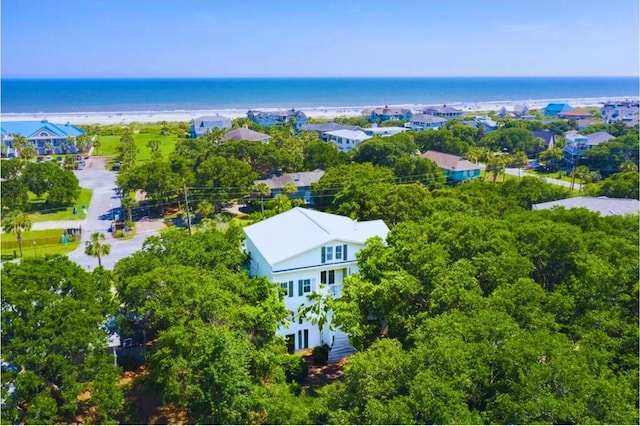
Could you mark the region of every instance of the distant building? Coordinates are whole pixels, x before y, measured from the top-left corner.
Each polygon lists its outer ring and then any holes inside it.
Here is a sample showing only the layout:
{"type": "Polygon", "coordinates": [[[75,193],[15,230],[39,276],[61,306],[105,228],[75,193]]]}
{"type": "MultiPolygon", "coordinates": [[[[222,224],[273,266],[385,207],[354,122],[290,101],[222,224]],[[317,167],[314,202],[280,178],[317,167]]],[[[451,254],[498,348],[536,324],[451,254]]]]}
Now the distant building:
{"type": "Polygon", "coordinates": [[[333,143],[337,146],[340,151],[345,152],[351,151],[354,148],[359,144],[364,141],[373,137],[368,135],[363,131],[359,129],[357,130],[340,130],[325,132],[325,134],[328,139],[328,141],[333,143]]]}
{"type": "Polygon", "coordinates": [[[231,119],[218,115],[212,116],[205,116],[199,117],[193,120],[190,127],[190,134],[191,138],[198,138],[208,131],[210,131],[215,128],[221,129],[223,130],[232,127],[231,119]]]}
{"type": "Polygon", "coordinates": [[[608,198],[609,197],[576,197],[536,204],[532,204],[532,210],[536,210],[551,209],[561,207],[566,209],[579,208],[584,208],[594,212],[598,212],[601,216],[622,215],[630,214],[634,215],[639,213],[640,205],[640,201],[632,199],[624,199],[608,198]]]}
{"type": "Polygon", "coordinates": [[[269,135],[258,132],[252,130],[247,128],[242,127],[230,131],[225,134],[223,141],[238,140],[260,141],[266,143],[269,141],[270,137],[269,135]]]}
{"type": "Polygon", "coordinates": [[[371,123],[377,123],[386,121],[391,120],[407,120],[411,119],[412,115],[412,111],[410,109],[400,108],[392,108],[385,106],[384,108],[380,108],[366,109],[362,111],[362,116],[367,117],[371,123]]]}
{"type": "Polygon", "coordinates": [[[9,158],[15,158],[19,156],[19,152],[14,145],[14,140],[15,136],[23,136],[35,146],[36,155],[76,154],[78,151],[75,144],[75,139],[79,136],[86,133],[85,131],[68,123],[64,124],[57,124],[51,123],[46,120],[40,121],[2,121],[0,130],[2,141],[3,151],[3,155],[9,158]]]}
{"type": "Polygon", "coordinates": [[[288,173],[261,180],[256,180],[254,184],[265,183],[271,190],[270,198],[274,198],[278,194],[283,193],[282,188],[288,183],[293,184],[298,190],[293,194],[287,194],[288,198],[304,199],[307,204],[311,204],[311,184],[319,181],[324,174],[324,171],[320,169],[309,172],[304,172],[288,173]]]}
{"type": "Polygon", "coordinates": [[[578,120],[583,119],[587,119],[591,117],[591,113],[583,109],[577,108],[565,111],[561,111],[557,114],[558,118],[565,119],[574,119],[578,120]]]}
{"type": "Polygon", "coordinates": [[[494,120],[487,116],[476,116],[471,120],[466,120],[462,122],[465,126],[473,127],[484,130],[487,133],[494,131],[498,129],[498,123],[494,120]]]}
{"type": "Polygon", "coordinates": [[[640,106],[639,101],[625,101],[621,102],[606,102],[600,112],[604,122],[609,124],[621,121],[629,127],[633,127],[638,124],[640,116],[640,106]]]}
{"type": "Polygon", "coordinates": [[[543,139],[545,150],[548,150],[554,147],[556,141],[555,140],[555,136],[553,132],[549,130],[533,130],[532,133],[535,138],[543,139]]]}
{"type": "Polygon", "coordinates": [[[573,107],[567,104],[563,103],[550,103],[544,108],[543,112],[544,116],[551,117],[557,117],[559,113],[563,112],[564,111],[568,111],[574,109],[573,107]]]}
{"type": "Polygon", "coordinates": [[[417,114],[412,117],[409,123],[408,127],[415,131],[432,130],[438,129],[443,126],[446,121],[444,118],[428,114],[417,114]]]}
{"type": "Polygon", "coordinates": [[[360,129],[358,126],[343,125],[332,122],[326,122],[328,123],[316,124],[306,124],[300,127],[300,131],[309,131],[316,132],[322,141],[327,142],[329,139],[325,133],[338,130],[350,130],[352,131],[360,129]]]}
{"type": "Polygon", "coordinates": [[[271,111],[248,110],[247,116],[250,120],[262,126],[282,125],[292,120],[294,121],[294,126],[297,130],[308,122],[307,116],[301,110],[289,109],[291,110],[271,111]]]}
{"type": "Polygon", "coordinates": [[[576,166],[581,155],[588,150],[602,143],[615,138],[614,136],[606,132],[598,132],[584,136],[574,131],[565,133],[565,143],[563,153],[563,159],[566,165],[570,167],[576,166]]]}
{"type": "Polygon", "coordinates": [[[461,182],[463,181],[480,177],[481,167],[465,159],[458,155],[449,154],[436,151],[429,150],[420,155],[424,158],[426,158],[436,163],[439,168],[445,173],[448,181],[461,182]]]}
{"type": "Polygon", "coordinates": [[[428,107],[422,110],[422,113],[444,118],[447,119],[461,119],[464,115],[462,111],[452,107],[445,105],[441,106],[434,106],[428,107]]]}
{"type": "Polygon", "coordinates": [[[502,107],[495,115],[496,117],[503,118],[521,118],[529,113],[529,108],[524,105],[514,105],[510,112],[506,107],[502,107]]]}
{"type": "Polygon", "coordinates": [[[371,128],[359,128],[359,130],[363,131],[366,135],[371,136],[391,136],[400,133],[406,132],[408,129],[404,127],[379,127],[374,124],[371,128]]]}

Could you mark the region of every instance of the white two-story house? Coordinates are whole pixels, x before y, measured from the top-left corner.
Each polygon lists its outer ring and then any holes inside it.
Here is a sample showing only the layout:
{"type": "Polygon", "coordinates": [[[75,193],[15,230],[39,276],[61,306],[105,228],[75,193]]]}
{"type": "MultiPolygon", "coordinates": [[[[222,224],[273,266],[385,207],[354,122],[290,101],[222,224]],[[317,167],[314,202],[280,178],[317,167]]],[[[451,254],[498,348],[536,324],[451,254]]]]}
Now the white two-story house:
{"type": "Polygon", "coordinates": [[[358,222],[347,217],[310,210],[298,207],[260,222],[244,228],[245,236],[245,247],[250,257],[249,273],[253,276],[263,276],[278,284],[283,291],[285,304],[291,315],[290,325],[278,329],[277,334],[286,338],[290,351],[296,351],[317,346],[323,343],[331,345],[336,331],[325,325],[321,333],[318,326],[303,318],[299,318],[298,313],[301,306],[310,303],[307,297],[314,292],[324,295],[330,294],[334,298],[341,298],[343,279],[358,271],[356,253],[363,247],[369,238],[378,236],[384,239],[390,230],[382,220],[358,222]]]}

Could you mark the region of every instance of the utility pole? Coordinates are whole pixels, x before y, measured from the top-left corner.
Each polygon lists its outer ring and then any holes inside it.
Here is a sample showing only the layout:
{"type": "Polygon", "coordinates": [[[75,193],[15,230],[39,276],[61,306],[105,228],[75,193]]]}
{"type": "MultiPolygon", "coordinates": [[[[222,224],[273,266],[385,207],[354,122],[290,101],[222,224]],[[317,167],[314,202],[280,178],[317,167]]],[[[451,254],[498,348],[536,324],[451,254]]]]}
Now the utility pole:
{"type": "Polygon", "coordinates": [[[185,206],[186,210],[187,218],[188,229],[191,236],[192,230],[191,225],[191,221],[189,208],[188,199],[188,193],[187,189],[186,184],[183,184],[183,188],[185,197],[185,206]]]}

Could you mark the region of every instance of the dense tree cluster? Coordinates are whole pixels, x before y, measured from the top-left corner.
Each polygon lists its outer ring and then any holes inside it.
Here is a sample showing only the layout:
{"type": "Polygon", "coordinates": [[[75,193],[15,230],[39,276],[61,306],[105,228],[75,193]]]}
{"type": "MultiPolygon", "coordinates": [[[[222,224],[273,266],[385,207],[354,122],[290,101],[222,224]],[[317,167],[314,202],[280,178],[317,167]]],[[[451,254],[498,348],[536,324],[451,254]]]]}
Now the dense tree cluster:
{"type": "Polygon", "coordinates": [[[18,159],[3,160],[1,169],[2,177],[2,213],[11,211],[27,209],[29,197],[27,192],[31,192],[37,197],[46,197],[46,203],[53,207],[69,205],[77,198],[80,192],[79,182],[73,172],[62,168],[53,162],[33,163],[18,159]]]}

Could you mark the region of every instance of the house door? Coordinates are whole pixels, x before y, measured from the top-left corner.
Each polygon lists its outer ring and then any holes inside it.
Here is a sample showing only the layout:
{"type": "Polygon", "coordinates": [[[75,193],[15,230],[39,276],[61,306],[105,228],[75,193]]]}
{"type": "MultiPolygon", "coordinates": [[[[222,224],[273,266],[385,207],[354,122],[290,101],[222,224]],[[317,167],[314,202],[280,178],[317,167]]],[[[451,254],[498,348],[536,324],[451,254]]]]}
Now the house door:
{"type": "Polygon", "coordinates": [[[288,334],[287,336],[286,334],[286,339],[287,349],[289,354],[293,354],[295,351],[295,335],[293,334],[288,334]]]}

